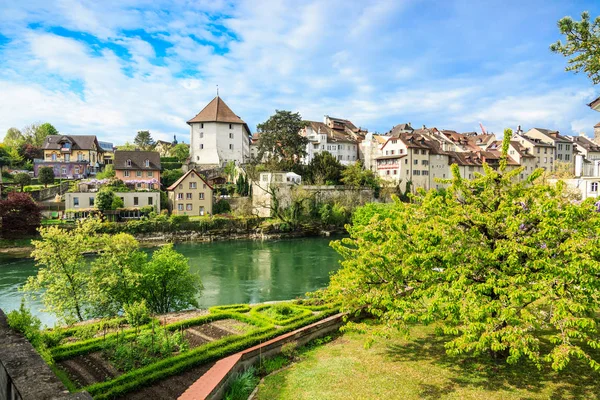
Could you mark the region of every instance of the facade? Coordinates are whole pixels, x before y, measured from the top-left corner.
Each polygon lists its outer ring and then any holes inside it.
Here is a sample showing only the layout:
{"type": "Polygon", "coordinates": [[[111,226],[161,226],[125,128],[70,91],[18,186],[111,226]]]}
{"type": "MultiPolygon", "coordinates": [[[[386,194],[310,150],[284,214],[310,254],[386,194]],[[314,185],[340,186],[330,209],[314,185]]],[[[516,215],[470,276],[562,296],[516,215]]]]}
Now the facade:
{"type": "Polygon", "coordinates": [[[574,167],[574,161],[575,147],[568,137],[563,136],[557,131],[539,128],[531,128],[525,135],[531,138],[538,139],[545,143],[550,144],[554,146],[554,157],[555,161],[559,162],[572,164],[574,167]]]}
{"type": "Polygon", "coordinates": [[[186,122],[190,127],[190,159],[191,169],[195,166],[208,167],[222,167],[230,161],[240,164],[248,162],[250,158],[250,132],[246,123],[231,110],[221,98],[217,96],[193,118],[186,122]]]}
{"type": "MultiPolygon", "coordinates": [[[[153,206],[157,212],[160,211],[160,192],[115,192],[115,196],[119,197],[123,200],[124,208],[140,208],[148,206],[153,206]]],[[[95,207],[95,199],[97,195],[97,192],[67,192],[65,195],[65,208],[68,210],[81,210],[95,207]]]]}
{"type": "Polygon", "coordinates": [[[153,150],[159,153],[161,157],[168,157],[171,155],[171,151],[178,143],[175,134],[173,142],[170,142],[161,140],[157,140],[155,143],[153,150]]]}
{"type": "Polygon", "coordinates": [[[96,136],[88,135],[51,135],[45,138],[43,149],[43,159],[38,159],[34,160],[34,176],[38,176],[39,168],[44,167],[52,167],[54,170],[55,177],[70,179],[77,178],[84,178],[99,171],[103,164],[103,151],[98,142],[96,136]]]}
{"type": "Polygon", "coordinates": [[[529,153],[535,157],[535,168],[541,168],[547,171],[553,171],[554,169],[555,149],[553,144],[547,143],[539,139],[526,136],[522,134],[518,134],[513,137],[514,141],[518,142],[521,146],[527,149],[529,153]]]}
{"type": "Polygon", "coordinates": [[[151,190],[160,188],[160,175],[161,167],[159,153],[152,151],[142,151],[138,150],[132,151],[123,151],[117,150],[115,153],[114,165],[115,175],[120,180],[136,189],[146,189],[151,190]]]}
{"type": "Polygon", "coordinates": [[[325,122],[307,121],[307,126],[301,130],[300,134],[309,140],[306,149],[307,154],[303,161],[306,164],[310,163],[316,154],[324,152],[328,152],[334,156],[342,165],[350,165],[359,160],[359,144],[363,137],[363,132],[357,128],[349,121],[325,116],[325,122]],[[355,131],[349,127],[355,127],[355,131]]]}
{"type": "Polygon", "coordinates": [[[191,169],[167,189],[168,193],[169,205],[172,214],[177,215],[183,215],[196,216],[211,215],[213,208],[213,187],[206,182],[196,171],[191,169]]]}
{"type": "Polygon", "coordinates": [[[575,161],[575,176],[579,177],[584,176],[598,176],[595,172],[596,164],[598,164],[596,161],[600,160],[600,146],[586,137],[584,136],[572,136],[568,137],[573,143],[576,148],[575,161]]]}
{"type": "Polygon", "coordinates": [[[291,187],[301,184],[301,179],[300,175],[290,172],[261,172],[258,181],[252,183],[252,200],[253,212],[260,217],[271,217],[272,198],[273,192],[277,193],[279,206],[283,208],[287,207],[291,201],[291,187]]]}
{"type": "Polygon", "coordinates": [[[102,162],[104,165],[108,165],[113,164],[114,160],[114,148],[113,143],[101,141],[98,141],[98,143],[103,152],[102,153],[102,162]]]}

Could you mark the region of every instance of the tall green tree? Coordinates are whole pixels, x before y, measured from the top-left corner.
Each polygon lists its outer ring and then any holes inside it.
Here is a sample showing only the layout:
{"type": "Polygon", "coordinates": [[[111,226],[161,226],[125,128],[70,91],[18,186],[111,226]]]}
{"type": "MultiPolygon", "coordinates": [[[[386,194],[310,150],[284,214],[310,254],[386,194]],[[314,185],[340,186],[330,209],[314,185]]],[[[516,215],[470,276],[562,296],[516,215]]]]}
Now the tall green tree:
{"type": "Polygon", "coordinates": [[[38,171],[38,179],[41,184],[45,184],[44,185],[46,188],[48,184],[53,184],[55,179],[54,173],[54,169],[51,167],[41,167],[38,171]]]}
{"type": "Polygon", "coordinates": [[[301,163],[301,159],[306,156],[306,147],[308,143],[308,139],[299,133],[308,124],[301,117],[299,113],[293,113],[289,111],[276,110],[276,113],[270,117],[267,121],[257,125],[260,135],[257,160],[265,160],[270,170],[284,170],[289,171],[296,165],[301,163]]]}
{"type": "Polygon", "coordinates": [[[307,177],[309,181],[315,184],[324,184],[339,185],[344,168],[336,158],[330,152],[323,152],[315,155],[308,165],[307,172],[307,177]]]}
{"type": "Polygon", "coordinates": [[[26,139],[19,129],[12,127],[8,129],[6,134],[2,142],[7,146],[16,148],[20,148],[26,141],[26,139]]]}
{"type": "Polygon", "coordinates": [[[471,180],[461,179],[458,166],[452,165],[452,178],[446,191],[418,191],[411,204],[397,201],[390,205],[370,204],[358,210],[349,229],[350,237],[332,245],[343,256],[342,269],[331,278],[331,295],[342,303],[342,309],[353,312],[365,309],[391,326],[407,330],[413,324],[437,324],[441,333],[446,334],[446,350],[453,355],[490,353],[514,364],[526,358],[539,365],[547,361],[556,370],[565,369],[572,359],[579,358],[595,369],[600,369],[595,349],[600,348],[598,301],[600,294],[600,205],[591,198],[581,203],[567,196],[562,183],[552,186],[532,183],[543,171],[535,171],[525,183],[517,181],[522,168],[505,172],[509,135],[505,135],[502,166],[497,172],[484,163],[484,174],[471,180]],[[541,347],[542,335],[551,340],[541,347]]]}
{"type": "Polygon", "coordinates": [[[380,184],[378,176],[370,170],[366,170],[360,162],[357,162],[345,168],[342,172],[341,182],[345,185],[350,186],[354,188],[366,187],[370,187],[376,191],[379,190],[380,184]]]}
{"type": "Polygon", "coordinates": [[[133,151],[137,149],[138,147],[134,144],[133,144],[128,141],[126,141],[125,144],[117,146],[117,150],[126,151],[133,151]]]}
{"type": "Polygon", "coordinates": [[[32,124],[24,128],[24,135],[26,142],[33,145],[33,146],[40,147],[43,145],[46,137],[52,135],[58,135],[59,133],[57,129],[50,123],[47,122],[42,124],[32,124]]]}
{"type": "Polygon", "coordinates": [[[82,321],[86,318],[90,303],[88,290],[89,276],[89,266],[83,252],[91,249],[89,232],[80,224],[76,229],[68,231],[55,226],[39,228],[40,240],[33,240],[34,249],[31,254],[35,261],[38,268],[37,274],[29,277],[23,289],[34,294],[42,292],[42,300],[46,311],[56,314],[58,318],[66,322],[70,322],[74,320],[82,321]]]}
{"type": "Polygon", "coordinates": [[[13,180],[15,184],[16,183],[20,185],[21,191],[25,190],[24,189],[24,186],[30,185],[30,184],[32,180],[31,176],[27,173],[18,173],[14,176],[13,180]]]}
{"type": "Polygon", "coordinates": [[[202,285],[198,275],[190,272],[187,258],[174,250],[172,243],[155,250],[150,261],[143,266],[141,273],[141,282],[139,289],[146,301],[149,309],[155,313],[165,313],[199,306],[197,301],[202,285]]]}
{"type": "Polygon", "coordinates": [[[153,140],[149,131],[138,131],[136,136],[134,140],[134,144],[139,147],[143,150],[150,150],[154,144],[154,140],[153,140]]]}
{"type": "Polygon", "coordinates": [[[566,57],[570,57],[565,71],[572,71],[576,73],[585,72],[595,85],[600,83],[600,16],[595,18],[592,22],[589,12],[586,11],[581,14],[581,21],[576,21],[569,17],[565,17],[558,21],[558,27],[561,34],[565,36],[565,43],[560,40],[550,46],[551,51],[561,54],[566,57]]]}

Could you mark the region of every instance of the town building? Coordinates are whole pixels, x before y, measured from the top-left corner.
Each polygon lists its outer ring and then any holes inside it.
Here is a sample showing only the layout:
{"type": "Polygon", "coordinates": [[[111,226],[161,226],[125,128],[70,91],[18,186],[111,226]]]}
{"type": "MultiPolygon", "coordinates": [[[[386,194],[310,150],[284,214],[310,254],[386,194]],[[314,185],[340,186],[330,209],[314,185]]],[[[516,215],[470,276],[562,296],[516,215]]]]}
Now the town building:
{"type": "Polygon", "coordinates": [[[557,162],[568,163],[574,166],[574,150],[575,146],[573,144],[567,137],[563,136],[557,131],[540,128],[532,128],[524,134],[530,138],[537,139],[543,142],[554,146],[554,160],[557,162]]]}
{"type": "Polygon", "coordinates": [[[39,168],[44,167],[49,167],[53,168],[55,177],[67,179],[83,178],[95,173],[100,170],[103,161],[102,158],[103,151],[98,142],[96,136],[90,135],[51,135],[46,137],[42,147],[43,153],[43,159],[34,159],[34,176],[38,176],[39,168]]]}
{"type": "Polygon", "coordinates": [[[205,181],[203,177],[197,173],[194,169],[190,170],[175,182],[174,184],[167,188],[169,203],[169,208],[172,214],[177,215],[200,216],[212,214],[213,206],[213,187],[205,181]]]}
{"type": "Polygon", "coordinates": [[[529,153],[535,157],[535,168],[541,168],[547,171],[554,171],[555,148],[553,144],[544,142],[540,139],[527,136],[518,130],[517,133],[511,138],[523,147],[527,149],[529,153]]]}
{"type": "Polygon", "coordinates": [[[300,131],[301,135],[306,137],[309,141],[306,148],[306,157],[302,160],[306,164],[310,163],[315,155],[324,152],[328,152],[334,156],[342,165],[349,165],[353,164],[359,160],[359,144],[368,132],[355,126],[351,121],[343,119],[326,116],[325,114],[323,122],[311,121],[306,121],[307,125],[300,131]]]}
{"type": "MultiPolygon", "coordinates": [[[[154,207],[156,212],[160,212],[160,192],[134,192],[116,192],[114,193],[116,197],[120,197],[126,209],[138,209],[144,207],[150,206],[154,207]]],[[[96,192],[91,191],[87,192],[69,192],[65,193],[65,210],[83,210],[95,208],[95,200],[98,193],[96,192]]]]}
{"type": "Polygon", "coordinates": [[[197,167],[207,168],[222,167],[230,161],[240,164],[248,162],[250,158],[250,131],[246,123],[230,109],[218,95],[194,117],[187,122],[190,126],[190,169],[197,167]]]}
{"type": "Polygon", "coordinates": [[[301,176],[292,172],[263,172],[259,174],[258,181],[252,182],[252,202],[253,212],[260,217],[272,217],[272,208],[274,207],[273,196],[276,196],[278,207],[285,208],[291,204],[291,187],[302,184],[301,176]]]}
{"type": "Polygon", "coordinates": [[[174,136],[173,142],[164,141],[162,140],[158,140],[155,142],[153,150],[159,153],[161,157],[167,157],[171,156],[171,151],[178,143],[178,142],[175,135],[174,136]]]}
{"type": "Polygon", "coordinates": [[[156,190],[160,188],[160,176],[161,166],[159,153],[154,151],[140,151],[142,150],[127,151],[117,150],[115,153],[114,165],[115,177],[121,180],[126,184],[136,189],[156,190]]]}
{"type": "Polygon", "coordinates": [[[102,150],[102,162],[104,165],[109,165],[113,164],[114,160],[114,147],[113,143],[109,142],[102,141],[98,141],[99,146],[102,150]]]}
{"type": "Polygon", "coordinates": [[[590,176],[600,176],[600,172],[597,170],[600,163],[600,146],[586,137],[584,136],[570,136],[569,139],[573,142],[576,147],[575,162],[575,177],[590,176]]]}

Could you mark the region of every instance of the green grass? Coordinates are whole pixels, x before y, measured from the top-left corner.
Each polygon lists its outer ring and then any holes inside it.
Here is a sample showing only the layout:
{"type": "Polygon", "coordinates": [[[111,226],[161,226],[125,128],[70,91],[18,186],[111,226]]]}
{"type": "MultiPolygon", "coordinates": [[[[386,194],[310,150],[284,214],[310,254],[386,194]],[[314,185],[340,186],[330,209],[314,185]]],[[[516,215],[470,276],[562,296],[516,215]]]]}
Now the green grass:
{"type": "Polygon", "coordinates": [[[432,327],[417,327],[412,330],[410,339],[395,334],[389,338],[377,338],[371,348],[364,347],[370,336],[354,332],[345,334],[328,344],[311,348],[301,354],[300,361],[282,371],[266,377],[260,386],[257,400],[287,399],[460,399],[502,400],[522,399],[600,399],[600,374],[577,360],[572,360],[569,371],[560,373],[551,370],[549,366],[544,366],[541,371],[530,363],[526,362],[511,366],[502,361],[495,361],[487,357],[451,357],[445,354],[444,339],[434,335],[432,327]]]}
{"type": "Polygon", "coordinates": [[[23,239],[0,239],[0,249],[12,248],[31,247],[31,238],[27,238],[23,239]]]}

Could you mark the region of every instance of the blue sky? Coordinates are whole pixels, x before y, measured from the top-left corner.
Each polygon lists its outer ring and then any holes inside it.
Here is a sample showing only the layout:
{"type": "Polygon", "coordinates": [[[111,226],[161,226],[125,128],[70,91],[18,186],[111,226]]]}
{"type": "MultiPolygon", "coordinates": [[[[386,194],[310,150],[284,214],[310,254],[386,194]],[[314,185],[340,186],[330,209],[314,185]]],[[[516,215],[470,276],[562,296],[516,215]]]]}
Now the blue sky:
{"type": "Polygon", "coordinates": [[[170,139],[174,135],[189,143],[189,129],[186,122],[214,97],[217,84],[226,103],[254,129],[277,109],[299,111],[305,119],[322,120],[324,114],[345,118],[372,131],[383,132],[402,122],[461,131],[479,130],[479,122],[498,134],[506,127],[548,127],[568,134],[591,133],[600,116],[585,105],[600,94],[600,87],[594,87],[586,76],[564,72],[565,58],[550,52],[548,46],[559,38],[556,21],[567,14],[577,18],[586,9],[594,16],[600,15],[600,1],[519,0],[492,0],[481,2],[466,0],[429,1],[425,0],[354,1],[346,0],[298,1],[181,1],[123,0],[119,1],[31,0],[26,1],[0,0],[0,133],[13,126],[20,128],[35,121],[51,122],[64,134],[97,134],[100,139],[120,143],[133,139],[136,131],[148,128],[156,139],[170,139]]]}

